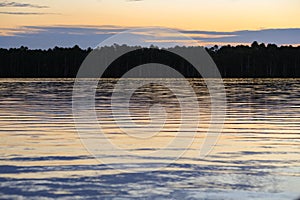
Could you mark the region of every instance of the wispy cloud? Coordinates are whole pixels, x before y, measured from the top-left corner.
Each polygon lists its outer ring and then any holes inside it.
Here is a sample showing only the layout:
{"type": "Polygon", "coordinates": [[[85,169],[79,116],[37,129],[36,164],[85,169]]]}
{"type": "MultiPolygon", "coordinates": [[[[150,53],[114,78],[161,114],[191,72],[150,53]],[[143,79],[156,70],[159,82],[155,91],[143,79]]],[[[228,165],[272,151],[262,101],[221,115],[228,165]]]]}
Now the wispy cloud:
{"type": "MultiPolygon", "coordinates": [[[[97,46],[101,42],[114,35],[130,29],[139,28],[137,27],[109,26],[75,26],[68,25],[64,26],[27,26],[5,29],[0,27],[0,47],[10,48],[11,47],[27,46],[31,48],[47,48],[57,46],[73,46],[76,44],[84,48],[97,46]]],[[[220,45],[225,45],[229,44],[233,45],[244,44],[250,44],[254,41],[258,41],[260,43],[274,43],[278,45],[300,45],[300,28],[288,28],[284,29],[273,29],[251,30],[244,30],[229,32],[206,31],[198,30],[176,30],[193,39],[202,45],[206,46],[210,46],[215,44],[220,45]]],[[[177,34],[162,33],[158,35],[155,33],[151,34],[141,31],[130,32],[131,37],[143,39],[148,44],[155,42],[158,43],[182,42],[184,44],[191,40],[187,38],[178,36],[177,34]]]]}
{"type": "Polygon", "coordinates": [[[6,11],[2,12],[1,10],[0,14],[13,15],[56,15],[59,13],[49,13],[35,12],[4,12],[6,11]]]}
{"type": "Polygon", "coordinates": [[[0,2],[0,7],[22,7],[37,8],[48,8],[48,6],[37,5],[33,4],[26,3],[10,2],[4,1],[6,2],[0,2]]]}

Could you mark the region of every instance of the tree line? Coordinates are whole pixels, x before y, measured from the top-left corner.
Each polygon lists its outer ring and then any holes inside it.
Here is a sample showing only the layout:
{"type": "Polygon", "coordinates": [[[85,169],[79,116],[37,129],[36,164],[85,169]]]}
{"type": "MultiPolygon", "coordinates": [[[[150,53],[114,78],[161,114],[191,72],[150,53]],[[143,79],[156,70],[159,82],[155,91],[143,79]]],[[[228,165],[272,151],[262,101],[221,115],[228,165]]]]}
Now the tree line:
{"type": "MultiPolygon", "coordinates": [[[[293,78],[300,77],[300,46],[296,47],[290,46],[278,46],[274,44],[267,44],[254,42],[249,46],[245,45],[231,46],[229,45],[220,47],[214,46],[206,49],[216,64],[223,78],[249,78],[253,77],[270,78],[293,78]]],[[[13,48],[8,49],[0,48],[0,78],[39,78],[62,77],[71,78],[76,77],[77,72],[85,58],[92,50],[91,48],[83,49],[76,45],[73,48],[66,48],[56,47],[47,50],[35,49],[28,49],[27,47],[13,48]]],[[[170,54],[166,53],[167,49],[163,50],[153,46],[149,48],[144,48],[140,51],[135,51],[126,55],[112,63],[108,71],[104,72],[106,77],[119,77],[124,73],[124,69],[130,65],[135,66],[149,62],[156,62],[175,66],[188,77],[197,77],[199,76],[187,61],[177,58],[170,54]]],[[[127,48],[140,48],[138,47],[129,47],[125,45],[116,45],[102,47],[98,50],[108,54],[113,51],[115,52],[127,48]]],[[[176,48],[201,48],[199,47],[173,47],[176,48]]]]}

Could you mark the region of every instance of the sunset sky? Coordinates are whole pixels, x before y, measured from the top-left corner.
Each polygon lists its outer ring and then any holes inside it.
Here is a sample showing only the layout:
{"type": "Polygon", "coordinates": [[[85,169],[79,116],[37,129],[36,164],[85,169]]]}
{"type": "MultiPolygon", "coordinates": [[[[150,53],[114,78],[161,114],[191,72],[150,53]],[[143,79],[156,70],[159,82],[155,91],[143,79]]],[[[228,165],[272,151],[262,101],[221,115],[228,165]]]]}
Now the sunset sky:
{"type": "Polygon", "coordinates": [[[171,28],[181,31],[192,37],[204,45],[223,44],[247,44],[255,40],[259,42],[296,45],[300,44],[300,16],[299,12],[300,0],[84,0],[45,0],[41,1],[35,0],[22,0],[20,1],[0,1],[0,47],[16,47],[24,45],[34,48],[46,48],[56,46],[71,46],[78,44],[83,47],[93,46],[112,35],[121,31],[136,27],[155,26],[171,28]]]}

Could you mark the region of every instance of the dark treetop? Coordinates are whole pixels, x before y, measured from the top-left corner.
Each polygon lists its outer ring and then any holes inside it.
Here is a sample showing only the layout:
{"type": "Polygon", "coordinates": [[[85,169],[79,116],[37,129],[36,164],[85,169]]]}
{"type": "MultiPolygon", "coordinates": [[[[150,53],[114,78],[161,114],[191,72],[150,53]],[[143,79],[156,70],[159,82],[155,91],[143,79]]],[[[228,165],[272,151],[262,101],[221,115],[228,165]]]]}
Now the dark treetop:
{"type": "MultiPolygon", "coordinates": [[[[300,77],[300,47],[284,46],[278,47],[274,44],[259,44],[255,42],[250,46],[241,45],[234,47],[229,45],[220,47],[216,46],[206,49],[218,67],[222,77],[235,78],[241,77],[245,78],[249,77],[292,78],[300,77]]],[[[0,77],[3,78],[29,78],[72,77],[76,77],[77,72],[81,64],[86,57],[93,49],[80,49],[77,45],[72,48],[62,48],[56,47],[52,49],[44,50],[31,50],[25,47],[6,49],[0,49],[0,77]]],[[[109,70],[105,71],[104,77],[118,77],[132,67],[147,63],[159,63],[167,65],[171,65],[187,77],[199,77],[199,75],[187,61],[174,56],[166,51],[169,49],[160,49],[152,47],[130,52],[118,59],[110,65],[109,70]]],[[[112,51],[117,51],[123,48],[132,48],[124,45],[115,45],[107,47],[103,47],[100,49],[104,54],[108,54],[112,51]]],[[[201,48],[199,47],[173,47],[176,48],[201,48]]]]}

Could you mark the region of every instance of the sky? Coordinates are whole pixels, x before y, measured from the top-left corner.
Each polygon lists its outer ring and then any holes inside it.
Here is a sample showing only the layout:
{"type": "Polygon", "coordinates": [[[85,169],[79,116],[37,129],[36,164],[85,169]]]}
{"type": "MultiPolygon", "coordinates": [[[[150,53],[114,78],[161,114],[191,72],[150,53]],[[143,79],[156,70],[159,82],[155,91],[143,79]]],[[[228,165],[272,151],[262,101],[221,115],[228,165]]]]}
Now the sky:
{"type": "Polygon", "coordinates": [[[83,0],[26,0],[4,1],[0,0],[0,48],[18,47],[22,45],[32,48],[50,48],[56,46],[73,46],[77,44],[83,48],[95,46],[113,35],[126,30],[150,26],[170,28],[180,32],[196,40],[202,45],[206,46],[215,45],[225,45],[250,44],[255,40],[266,43],[274,43],[280,45],[300,45],[300,16],[299,12],[300,0],[83,0]]]}

